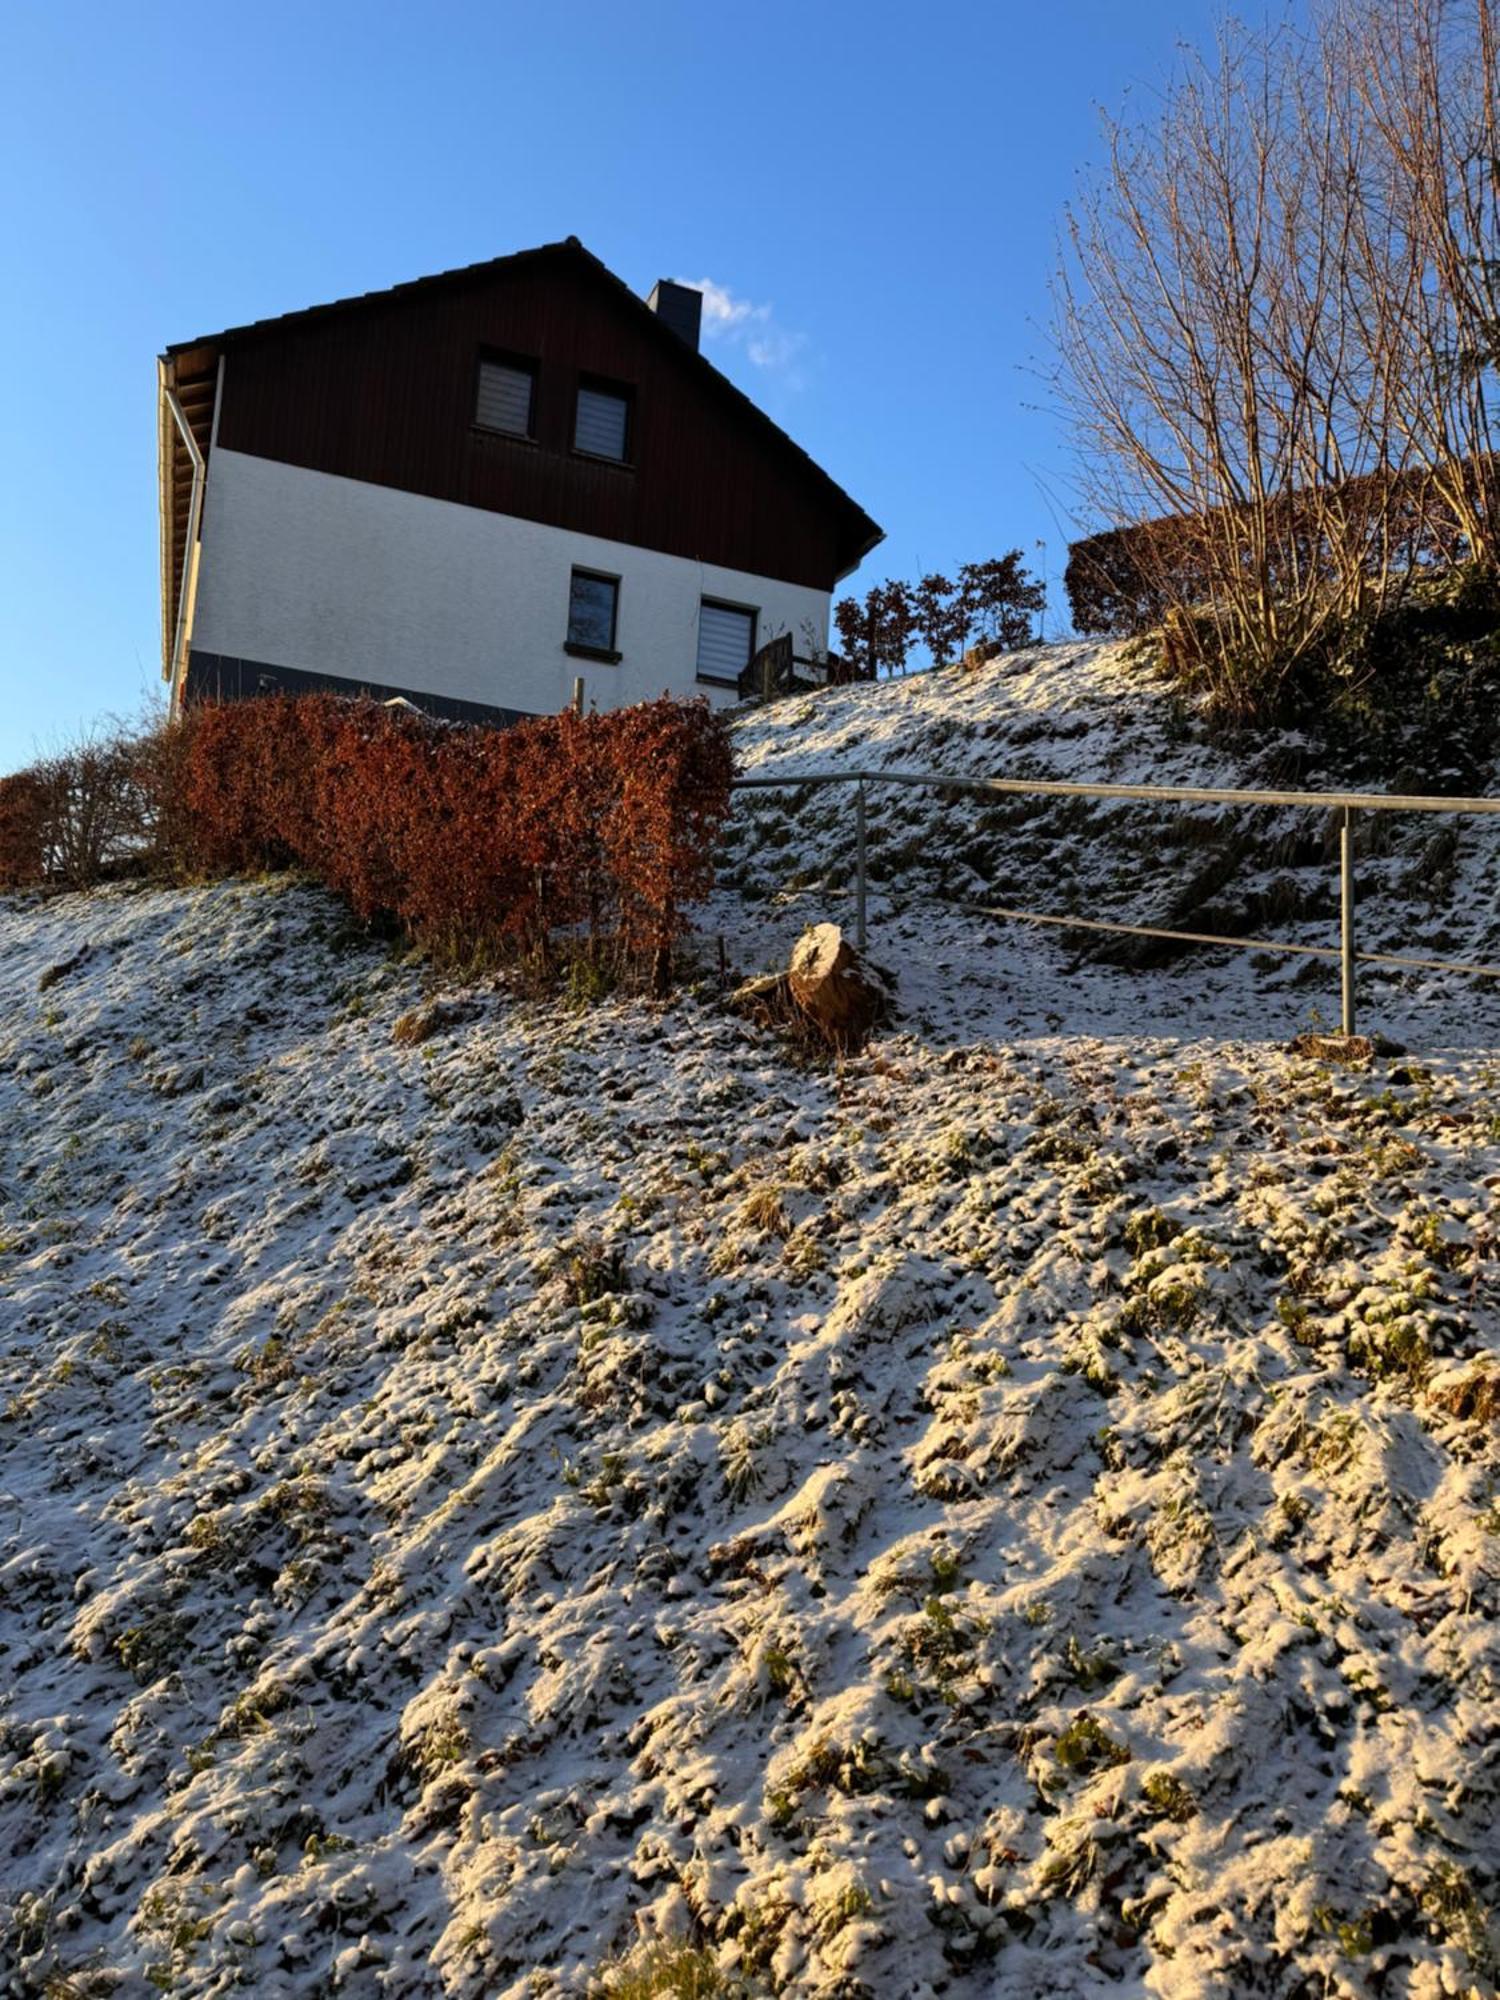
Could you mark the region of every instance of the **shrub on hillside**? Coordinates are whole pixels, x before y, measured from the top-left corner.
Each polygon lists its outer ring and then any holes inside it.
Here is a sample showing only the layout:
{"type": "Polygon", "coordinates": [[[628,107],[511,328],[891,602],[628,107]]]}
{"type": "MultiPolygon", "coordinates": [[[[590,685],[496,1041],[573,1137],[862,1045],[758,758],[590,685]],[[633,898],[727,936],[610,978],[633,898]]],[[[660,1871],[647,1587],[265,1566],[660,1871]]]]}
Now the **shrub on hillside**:
{"type": "Polygon", "coordinates": [[[1330,507],[1380,526],[1363,544],[1363,570],[1371,585],[1382,585],[1368,600],[1375,609],[1399,597],[1399,589],[1465,565],[1469,552],[1461,520],[1424,472],[1409,470],[1403,474],[1366,475],[1282,496],[1255,516],[1248,508],[1166,516],[1096,533],[1071,543],[1064,582],[1074,629],[1085,636],[1133,637],[1159,626],[1172,608],[1210,613],[1224,591],[1226,573],[1238,578],[1248,565],[1258,530],[1265,536],[1267,578],[1274,594],[1290,595],[1310,581],[1326,592],[1332,612],[1338,578],[1336,554],[1326,542],[1325,519],[1330,507]]]}
{"type": "Polygon", "coordinates": [[[17,886],[46,880],[72,887],[87,887],[131,862],[149,840],[153,807],[142,777],[140,741],[120,727],[83,735],[71,748],[55,753],[28,770],[0,780],[0,885],[17,886]]]}
{"type": "Polygon", "coordinates": [[[46,788],[37,772],[25,771],[0,778],[0,887],[28,886],[42,880],[45,866],[46,788]]]}
{"type": "Polygon", "coordinates": [[[342,895],[362,918],[391,917],[434,953],[453,960],[513,953],[539,960],[582,945],[595,962],[646,963],[663,979],[672,946],[686,926],[685,907],[712,887],[712,852],[728,805],[731,762],[726,729],[704,703],[665,699],[605,715],[540,717],[501,732],[459,727],[369,702],[313,694],[198,707],[165,729],[84,749],[5,781],[0,792],[0,882],[56,881],[83,887],[126,858],[185,876],[302,867],[342,895]]]}
{"type": "Polygon", "coordinates": [[[1271,685],[1235,670],[1220,650],[1221,635],[1210,610],[1168,607],[1152,639],[1164,673],[1184,693],[1202,698],[1217,727],[1249,729],[1249,740],[1267,741],[1266,730],[1296,730],[1302,755],[1321,761],[1344,779],[1406,791],[1488,791],[1500,743],[1500,578],[1473,564],[1460,564],[1411,581],[1397,600],[1363,614],[1332,619],[1315,645],[1271,685]]]}

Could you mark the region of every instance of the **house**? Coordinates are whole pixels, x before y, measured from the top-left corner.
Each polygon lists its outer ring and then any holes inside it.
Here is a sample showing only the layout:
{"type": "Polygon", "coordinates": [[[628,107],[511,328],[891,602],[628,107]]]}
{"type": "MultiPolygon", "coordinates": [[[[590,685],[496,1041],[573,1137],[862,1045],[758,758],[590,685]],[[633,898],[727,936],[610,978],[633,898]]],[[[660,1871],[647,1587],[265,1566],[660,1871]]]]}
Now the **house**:
{"type": "Polygon", "coordinates": [[[364,691],[458,719],[501,721],[566,707],[582,679],[585,702],[604,710],[668,692],[729,702],[754,655],[788,634],[799,662],[826,660],[832,589],[882,537],[870,516],[698,351],[701,294],[665,280],[644,301],[573,239],[173,345],[158,362],[163,669],[174,704],[275,690],[364,691]]]}

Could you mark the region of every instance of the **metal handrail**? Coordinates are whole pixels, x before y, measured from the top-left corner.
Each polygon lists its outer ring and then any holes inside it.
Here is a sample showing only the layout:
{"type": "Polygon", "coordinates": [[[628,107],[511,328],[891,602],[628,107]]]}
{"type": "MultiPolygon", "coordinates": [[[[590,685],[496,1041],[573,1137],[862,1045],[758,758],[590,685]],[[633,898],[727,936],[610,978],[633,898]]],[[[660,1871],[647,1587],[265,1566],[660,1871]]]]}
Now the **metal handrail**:
{"type": "Polygon", "coordinates": [[[1131,800],[1146,802],[1211,803],[1375,810],[1500,814],[1500,799],[1344,792],[1327,793],[1178,786],[1127,785],[1032,779],[1001,779],[889,770],[851,770],[835,772],[807,772],[769,776],[743,775],[732,780],[733,788],[762,788],[849,783],[881,783],[1004,794],[1033,794],[1131,800]]]}
{"type": "Polygon", "coordinates": [[[1023,910],[974,908],[973,913],[1048,926],[1139,936],[1263,952],[1281,952],[1338,960],[1341,966],[1341,1024],[1344,1035],[1356,1033],[1355,965],[1359,962],[1500,978],[1500,966],[1358,951],[1354,928],[1355,898],[1352,829],[1355,811],[1395,811],[1481,815],[1500,813],[1500,798],[1138,785],[1034,779],[977,778],[952,774],[864,769],[739,776],[732,781],[733,790],[856,785],[856,941],[861,950],[867,945],[866,786],[876,782],[979,794],[1060,796],[1149,803],[1203,803],[1333,810],[1340,813],[1340,936],[1338,946],[1317,946],[1281,940],[1241,938],[1023,910]]]}

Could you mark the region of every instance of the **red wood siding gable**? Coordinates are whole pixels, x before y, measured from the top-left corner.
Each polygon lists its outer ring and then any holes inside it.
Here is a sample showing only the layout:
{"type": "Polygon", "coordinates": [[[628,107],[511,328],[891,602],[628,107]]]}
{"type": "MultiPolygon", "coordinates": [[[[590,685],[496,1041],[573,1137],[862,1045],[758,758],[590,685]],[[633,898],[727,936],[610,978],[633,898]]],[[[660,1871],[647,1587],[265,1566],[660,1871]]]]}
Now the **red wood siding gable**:
{"type": "Polygon", "coordinates": [[[216,349],[226,355],[217,444],[230,449],[827,590],[881,537],[873,520],[770,421],[579,244],[572,242],[182,345],[167,357],[216,349]],[[475,423],[480,361],[486,357],[537,365],[530,439],[485,430],[475,423]],[[618,386],[629,394],[628,464],[611,463],[573,450],[578,388],[618,386]]]}

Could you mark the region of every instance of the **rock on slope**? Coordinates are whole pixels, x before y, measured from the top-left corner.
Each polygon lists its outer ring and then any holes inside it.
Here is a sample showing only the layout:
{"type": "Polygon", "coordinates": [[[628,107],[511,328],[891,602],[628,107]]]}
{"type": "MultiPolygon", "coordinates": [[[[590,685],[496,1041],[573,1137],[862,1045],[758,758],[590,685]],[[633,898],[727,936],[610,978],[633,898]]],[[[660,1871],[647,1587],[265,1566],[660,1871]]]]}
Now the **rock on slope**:
{"type": "Polygon", "coordinates": [[[691,1936],[755,1991],[810,1995],[1435,1995],[1493,1991],[1500,1757],[1494,1063],[1467,1054],[1344,1073],[1252,1041],[896,1030],[836,1068],[805,1070],[706,996],[569,1012],[478,989],[425,1014],[419,976],[351,938],[319,894],[273,882],[0,904],[0,1977],[7,1994],[575,1995],[639,1935],[691,1936]]]}

